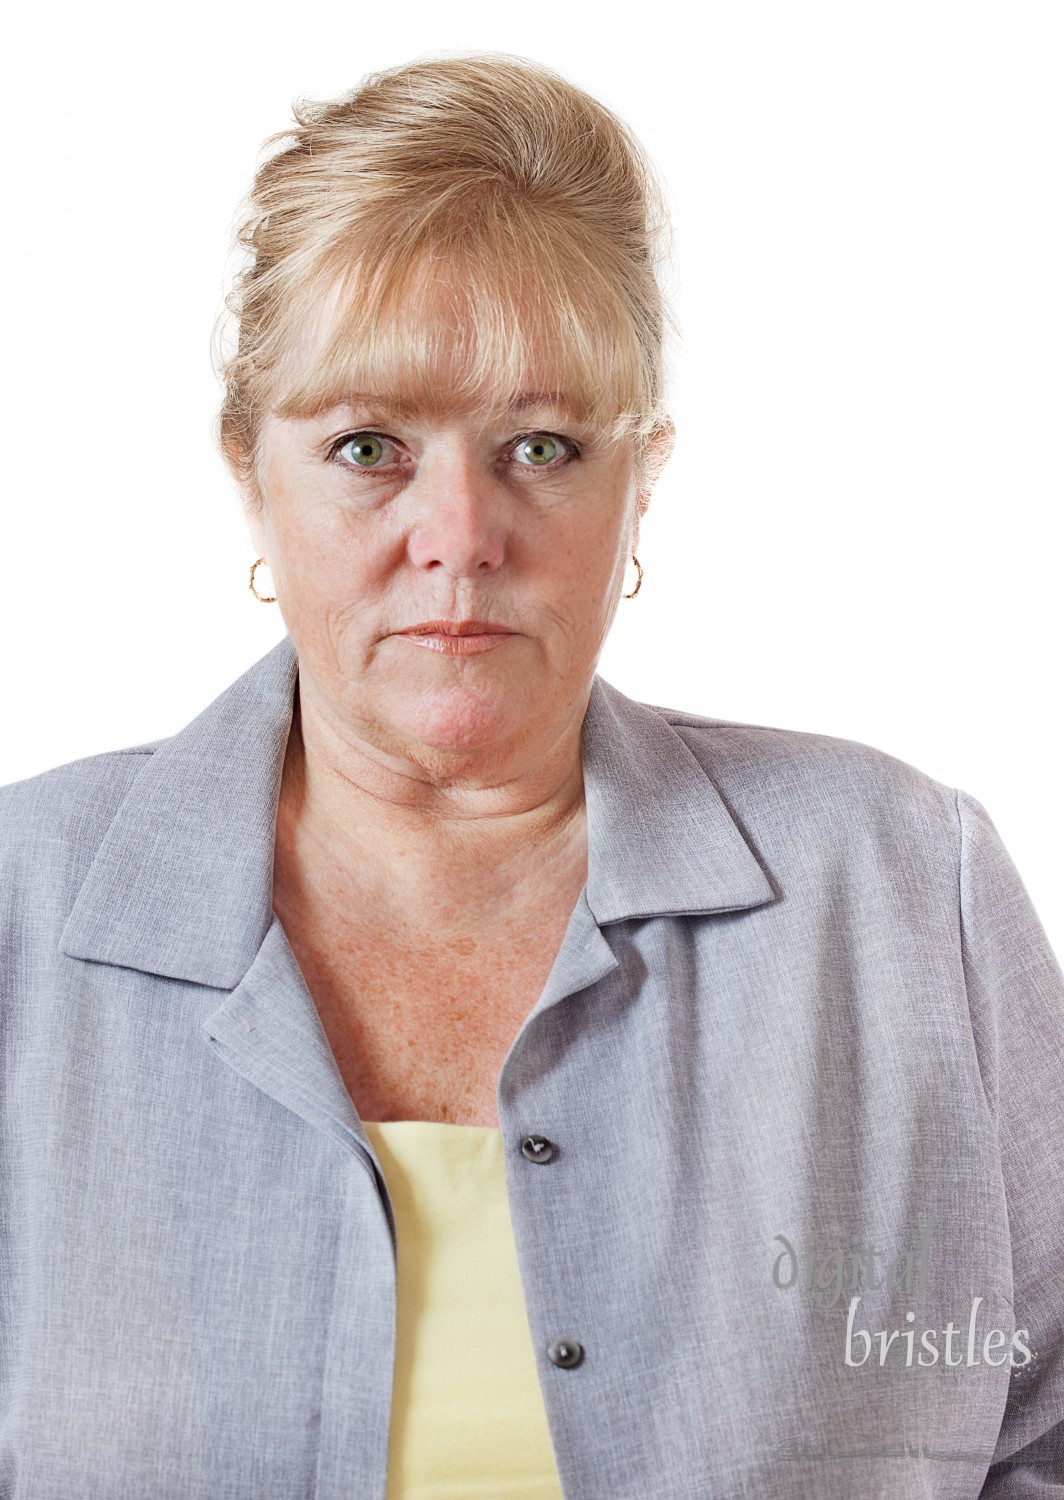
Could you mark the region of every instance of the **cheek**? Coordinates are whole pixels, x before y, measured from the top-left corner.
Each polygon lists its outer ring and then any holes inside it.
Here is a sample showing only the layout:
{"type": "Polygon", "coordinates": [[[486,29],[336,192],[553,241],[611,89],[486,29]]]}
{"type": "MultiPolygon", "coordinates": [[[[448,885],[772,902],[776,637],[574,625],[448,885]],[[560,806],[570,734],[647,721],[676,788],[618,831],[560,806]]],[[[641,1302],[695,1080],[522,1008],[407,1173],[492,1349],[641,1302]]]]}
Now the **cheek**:
{"type": "Polygon", "coordinates": [[[568,565],[574,575],[585,582],[589,594],[597,600],[609,593],[612,582],[624,564],[626,546],[623,517],[618,514],[614,503],[599,515],[593,524],[584,527],[565,550],[568,565]]]}
{"type": "Polygon", "coordinates": [[[349,518],[337,512],[335,507],[320,504],[313,507],[306,505],[287,515],[284,532],[280,539],[293,585],[315,598],[328,599],[360,592],[366,576],[380,570],[380,538],[373,538],[351,524],[349,518]]]}
{"type": "Polygon", "coordinates": [[[623,527],[619,525],[615,513],[609,513],[596,526],[576,528],[563,538],[555,538],[552,547],[544,552],[545,564],[550,579],[549,590],[558,618],[564,622],[568,630],[599,636],[612,619],[624,575],[625,553],[623,527]]]}

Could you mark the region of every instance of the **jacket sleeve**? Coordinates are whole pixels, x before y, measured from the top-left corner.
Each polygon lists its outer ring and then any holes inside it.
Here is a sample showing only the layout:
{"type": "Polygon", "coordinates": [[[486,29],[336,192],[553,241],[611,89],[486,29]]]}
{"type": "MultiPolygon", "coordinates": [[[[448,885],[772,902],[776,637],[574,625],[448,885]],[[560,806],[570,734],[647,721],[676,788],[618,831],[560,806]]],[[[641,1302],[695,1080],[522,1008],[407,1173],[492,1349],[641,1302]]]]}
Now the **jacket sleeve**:
{"type": "Polygon", "coordinates": [[[956,793],[961,835],[960,858],[961,945],[970,1012],[987,1098],[996,1122],[1010,1233],[1015,1327],[1027,1330],[1032,1360],[1013,1369],[999,1436],[980,1500],[1064,1500],[1064,975],[1020,876],[984,806],[959,788],[956,793]]]}

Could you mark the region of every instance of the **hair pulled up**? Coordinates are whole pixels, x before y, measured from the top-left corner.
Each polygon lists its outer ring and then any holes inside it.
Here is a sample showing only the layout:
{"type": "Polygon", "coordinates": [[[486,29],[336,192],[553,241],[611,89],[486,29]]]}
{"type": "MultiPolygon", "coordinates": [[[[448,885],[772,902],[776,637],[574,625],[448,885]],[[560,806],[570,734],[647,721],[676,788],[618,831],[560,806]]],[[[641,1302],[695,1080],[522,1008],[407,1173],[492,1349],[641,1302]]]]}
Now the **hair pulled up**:
{"type": "Polygon", "coordinates": [[[608,441],[633,437],[639,473],[652,483],[659,437],[673,433],[665,404],[667,335],[678,332],[662,286],[671,237],[664,195],[649,158],[629,128],[611,110],[543,64],[503,52],[427,57],[370,75],[336,100],[294,102],[295,126],[268,137],[250,191],[241,207],[233,242],[245,255],[211,337],[214,344],[229,314],[236,324],[235,348],[216,347],[215,366],[225,390],[214,439],[251,510],[261,506],[260,435],[265,413],[297,418],[330,408],[351,392],[372,392],[430,414],[457,400],[481,403],[496,418],[528,387],[563,395],[576,418],[608,441]],[[327,315],[330,327],[322,348],[315,337],[327,315]]]}

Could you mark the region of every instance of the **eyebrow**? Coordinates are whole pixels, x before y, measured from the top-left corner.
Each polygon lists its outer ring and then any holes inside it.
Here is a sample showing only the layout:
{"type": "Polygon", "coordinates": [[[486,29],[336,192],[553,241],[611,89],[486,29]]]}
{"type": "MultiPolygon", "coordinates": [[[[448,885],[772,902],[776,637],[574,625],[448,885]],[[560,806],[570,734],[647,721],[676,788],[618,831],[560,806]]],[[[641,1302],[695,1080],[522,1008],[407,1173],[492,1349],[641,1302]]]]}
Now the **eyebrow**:
{"type": "MultiPolygon", "coordinates": [[[[397,403],[387,397],[377,395],[371,392],[347,392],[339,396],[329,409],[335,411],[350,409],[369,408],[387,417],[416,416],[424,413],[420,403],[397,403]]],[[[562,394],[548,392],[520,392],[508,406],[507,412],[514,413],[531,408],[545,407],[569,411],[571,406],[562,394]]]]}

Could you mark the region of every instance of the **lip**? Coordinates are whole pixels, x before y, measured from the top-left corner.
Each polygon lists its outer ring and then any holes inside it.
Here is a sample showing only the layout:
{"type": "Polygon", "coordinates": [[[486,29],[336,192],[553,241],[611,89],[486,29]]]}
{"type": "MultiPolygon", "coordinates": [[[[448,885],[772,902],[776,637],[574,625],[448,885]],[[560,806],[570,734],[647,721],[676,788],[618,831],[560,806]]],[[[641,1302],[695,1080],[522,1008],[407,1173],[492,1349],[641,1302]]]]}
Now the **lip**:
{"type": "Polygon", "coordinates": [[[516,637],[517,633],[493,622],[484,620],[471,620],[461,621],[437,620],[424,622],[398,633],[419,647],[454,656],[472,656],[495,649],[508,640],[516,637]]]}
{"type": "Polygon", "coordinates": [[[420,634],[438,634],[456,636],[464,636],[484,634],[491,635],[501,635],[514,633],[501,624],[487,620],[473,619],[462,621],[434,619],[409,627],[400,633],[409,635],[420,634]]]}

